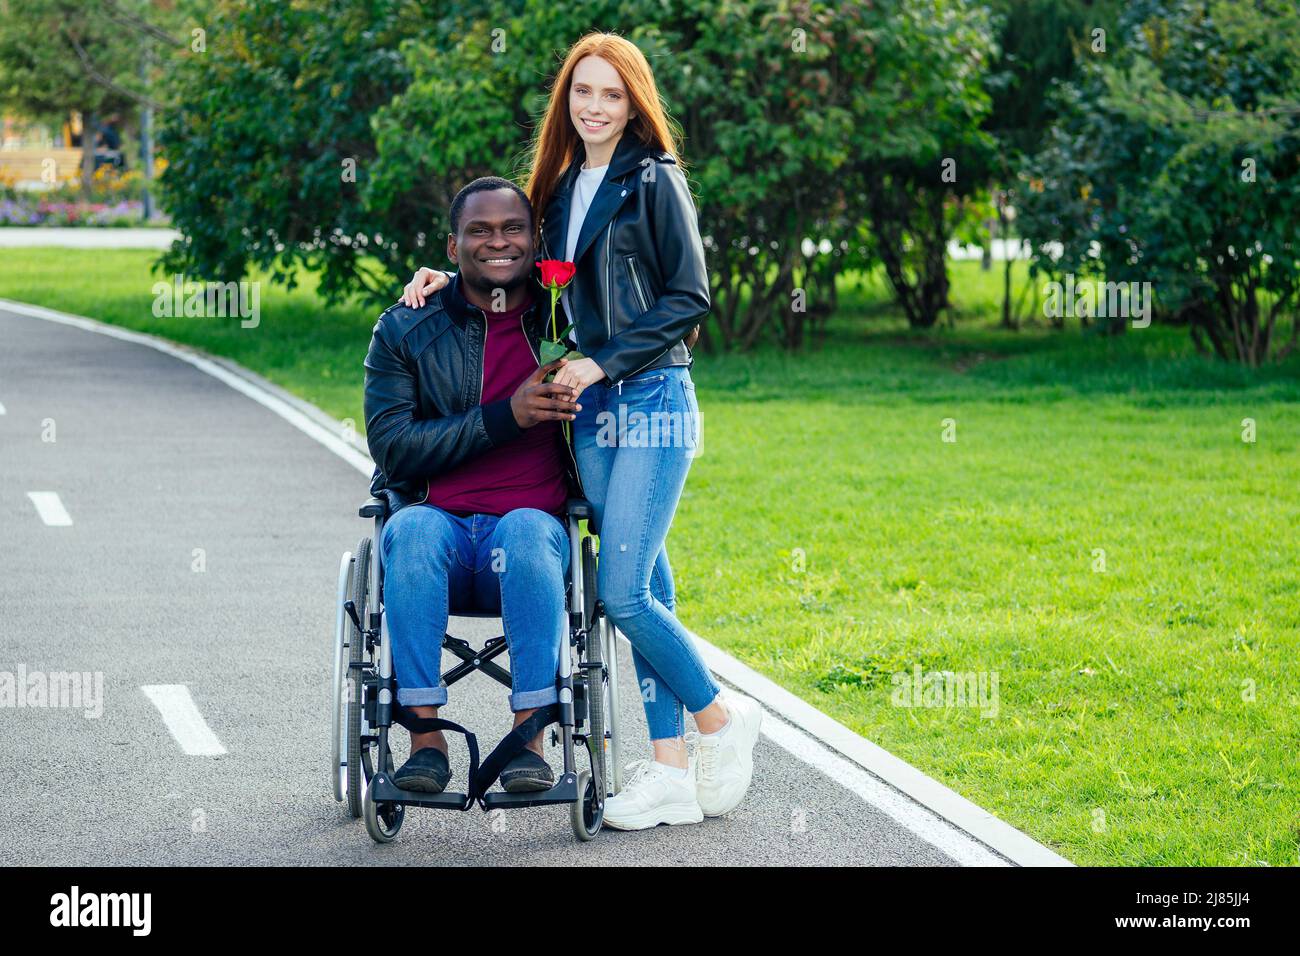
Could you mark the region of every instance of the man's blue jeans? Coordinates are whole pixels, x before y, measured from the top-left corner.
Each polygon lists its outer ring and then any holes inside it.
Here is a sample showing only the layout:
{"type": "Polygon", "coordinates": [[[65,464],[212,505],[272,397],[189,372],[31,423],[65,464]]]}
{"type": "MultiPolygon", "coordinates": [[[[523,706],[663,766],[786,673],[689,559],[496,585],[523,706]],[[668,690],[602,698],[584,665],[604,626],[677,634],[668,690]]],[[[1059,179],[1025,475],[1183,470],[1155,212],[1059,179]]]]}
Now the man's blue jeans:
{"type": "Polygon", "coordinates": [[[448,700],[447,687],[441,683],[442,645],[450,613],[458,611],[500,612],[509,649],[512,690],[509,703],[513,712],[542,707],[558,701],[557,672],[566,629],[565,584],[569,563],[569,538],[559,519],[537,509],[515,509],[504,516],[476,515],[462,518],[425,503],[404,507],[385,523],[381,541],[384,569],[384,598],[400,705],[407,706],[443,706],[448,700]]]}
{"type": "Polygon", "coordinates": [[[675,618],[673,584],[665,543],[700,435],[699,411],[693,382],[685,365],[640,372],[613,388],[603,381],[587,388],[579,399],[582,407],[573,424],[575,452],[584,491],[594,510],[600,532],[599,594],[609,618],[629,639],[652,741],[684,735],[683,705],[696,714],[714,701],[720,689],[696,650],[690,632],[675,618]]]}

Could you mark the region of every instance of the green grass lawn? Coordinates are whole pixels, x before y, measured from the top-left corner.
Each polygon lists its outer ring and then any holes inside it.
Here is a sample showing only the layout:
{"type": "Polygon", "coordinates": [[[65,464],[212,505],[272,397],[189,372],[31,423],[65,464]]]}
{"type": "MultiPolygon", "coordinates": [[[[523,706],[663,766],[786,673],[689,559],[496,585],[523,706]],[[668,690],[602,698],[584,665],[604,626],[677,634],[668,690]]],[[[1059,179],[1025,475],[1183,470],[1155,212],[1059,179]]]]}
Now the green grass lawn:
{"type": "MultiPolygon", "coordinates": [[[[1300,863],[1300,574],[1300,360],[1252,372],[1195,357],[1185,330],[1150,328],[1107,341],[1072,330],[1003,332],[991,327],[1001,275],[954,265],[958,327],[921,335],[907,332],[875,279],[843,286],[842,307],[823,337],[801,354],[699,355],[694,372],[704,416],[704,440],[669,540],[686,625],[854,729],[1081,864],[1219,865],[1300,863]],[[997,690],[994,706],[902,706],[894,675],[924,673],[973,674],[997,690]],[[1241,440],[1246,417],[1256,422],[1257,442],[1241,440]]],[[[320,307],[308,285],[291,294],[263,289],[261,325],[241,330],[237,320],[153,318],[146,251],[4,250],[0,296],[46,305],[176,339],[237,360],[337,416],[361,422],[361,364],[375,310],[320,307]]]]}

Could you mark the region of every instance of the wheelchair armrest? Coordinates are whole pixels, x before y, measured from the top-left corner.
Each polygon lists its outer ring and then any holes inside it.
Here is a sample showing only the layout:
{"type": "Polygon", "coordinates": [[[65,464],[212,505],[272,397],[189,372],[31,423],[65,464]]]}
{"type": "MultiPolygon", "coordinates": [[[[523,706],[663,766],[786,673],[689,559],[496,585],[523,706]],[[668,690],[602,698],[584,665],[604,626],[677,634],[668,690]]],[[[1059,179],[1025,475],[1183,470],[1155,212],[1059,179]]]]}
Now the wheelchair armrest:
{"type": "Polygon", "coordinates": [[[359,509],[358,515],[363,518],[369,518],[386,517],[389,513],[389,503],[387,499],[383,497],[371,497],[359,509]]]}
{"type": "Polygon", "coordinates": [[[593,514],[591,505],[586,499],[580,498],[571,498],[566,501],[566,514],[571,517],[579,519],[591,519],[593,514]]]}

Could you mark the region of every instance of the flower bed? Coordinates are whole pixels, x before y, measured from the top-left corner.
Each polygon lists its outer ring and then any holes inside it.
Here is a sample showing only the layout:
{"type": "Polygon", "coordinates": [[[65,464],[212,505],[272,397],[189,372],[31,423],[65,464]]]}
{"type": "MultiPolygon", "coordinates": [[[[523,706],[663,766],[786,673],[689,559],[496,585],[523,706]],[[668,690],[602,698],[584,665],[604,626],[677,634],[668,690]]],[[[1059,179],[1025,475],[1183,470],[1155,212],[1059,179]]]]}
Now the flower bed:
{"type": "Polygon", "coordinates": [[[0,198],[0,226],[58,226],[126,227],[143,225],[143,203],[137,200],[124,200],[112,203],[52,201],[36,198],[0,198]]]}

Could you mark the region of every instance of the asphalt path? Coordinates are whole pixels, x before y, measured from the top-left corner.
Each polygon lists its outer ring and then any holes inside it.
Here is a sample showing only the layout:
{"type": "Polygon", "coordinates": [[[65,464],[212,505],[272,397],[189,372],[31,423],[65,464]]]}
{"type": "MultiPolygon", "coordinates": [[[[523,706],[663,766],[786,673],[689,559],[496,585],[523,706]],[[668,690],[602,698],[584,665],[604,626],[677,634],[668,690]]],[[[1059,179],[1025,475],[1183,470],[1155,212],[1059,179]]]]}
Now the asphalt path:
{"type": "MultiPolygon", "coordinates": [[[[144,346],[0,310],[0,674],[102,674],[102,707],[0,706],[0,864],[311,864],[478,865],[567,864],[953,865],[955,858],[765,736],[758,744],[754,783],[742,807],[726,818],[635,833],[605,831],[589,844],[575,841],[563,806],[485,813],[409,809],[398,841],[377,847],[329,791],[329,694],[338,561],[371,527],[355,514],[368,489],[356,469],[267,409],[183,361],[144,346]],[[144,689],[183,686],[199,719],[189,732],[224,752],[186,753],[144,689]]],[[[455,686],[445,715],[474,729],[487,748],[510,728],[504,688],[479,674],[455,686]]],[[[623,646],[625,760],[645,756],[645,732],[627,646],[623,646]]],[[[493,634],[491,622],[454,620],[451,632],[480,640],[493,634]]],[[[464,746],[452,736],[454,787],[465,780],[464,746]]],[[[405,733],[398,732],[399,759],[405,756],[405,733]]]]}

